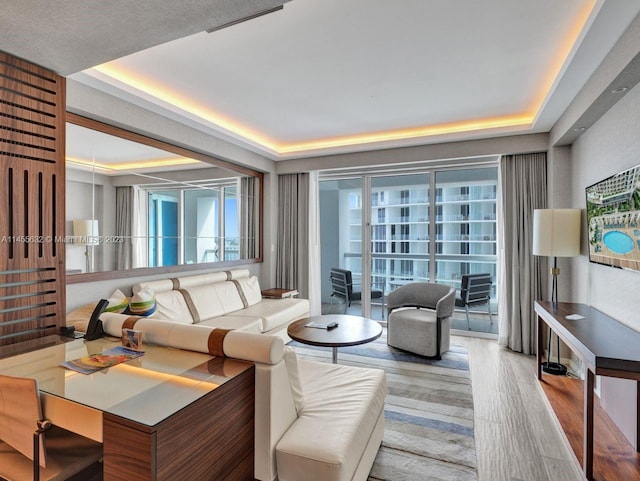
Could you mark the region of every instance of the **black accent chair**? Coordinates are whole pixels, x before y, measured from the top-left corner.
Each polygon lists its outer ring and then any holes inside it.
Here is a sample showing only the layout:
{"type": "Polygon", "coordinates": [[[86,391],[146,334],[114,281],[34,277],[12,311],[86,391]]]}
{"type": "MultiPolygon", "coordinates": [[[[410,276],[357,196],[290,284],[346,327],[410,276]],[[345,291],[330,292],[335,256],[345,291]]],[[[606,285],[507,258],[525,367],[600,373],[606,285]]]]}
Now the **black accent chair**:
{"type": "MultiPolygon", "coordinates": [[[[353,301],[362,302],[362,293],[360,289],[354,288],[352,277],[352,271],[338,268],[332,268],[330,272],[330,277],[332,288],[330,310],[333,311],[333,305],[334,299],[341,300],[344,304],[344,312],[345,314],[353,301]]],[[[371,299],[381,299],[381,307],[382,319],[385,318],[384,292],[381,290],[371,289],[371,299]]]]}
{"type": "Polygon", "coordinates": [[[461,286],[460,297],[455,299],[455,307],[465,307],[468,328],[470,331],[469,314],[469,307],[473,307],[487,304],[487,310],[491,324],[493,324],[490,301],[491,297],[492,277],[490,273],[479,273],[477,274],[466,274],[461,276],[461,286]]]}

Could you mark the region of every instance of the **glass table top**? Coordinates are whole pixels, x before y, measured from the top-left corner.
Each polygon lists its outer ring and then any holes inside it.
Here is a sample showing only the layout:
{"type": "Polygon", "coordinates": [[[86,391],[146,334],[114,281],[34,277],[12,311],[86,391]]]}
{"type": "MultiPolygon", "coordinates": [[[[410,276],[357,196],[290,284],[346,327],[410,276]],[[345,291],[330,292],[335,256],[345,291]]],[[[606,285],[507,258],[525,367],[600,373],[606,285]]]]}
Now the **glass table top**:
{"type": "Polygon", "coordinates": [[[149,426],[155,425],[251,367],[251,363],[222,357],[165,347],[144,345],[145,354],[135,359],[87,375],[62,367],[61,363],[102,352],[120,344],[120,340],[104,339],[92,341],[79,339],[0,359],[0,374],[37,378],[41,392],[67,400],[149,426]]]}

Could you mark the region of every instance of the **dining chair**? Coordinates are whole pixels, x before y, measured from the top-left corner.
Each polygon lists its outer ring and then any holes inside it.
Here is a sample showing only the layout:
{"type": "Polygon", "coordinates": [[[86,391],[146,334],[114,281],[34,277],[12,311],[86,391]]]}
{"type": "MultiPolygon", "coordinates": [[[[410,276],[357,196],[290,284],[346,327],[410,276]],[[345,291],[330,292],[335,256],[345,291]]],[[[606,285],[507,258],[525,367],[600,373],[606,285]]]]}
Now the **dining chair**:
{"type": "MultiPolygon", "coordinates": [[[[353,301],[358,302],[362,302],[362,293],[360,289],[354,285],[352,277],[352,271],[339,268],[331,268],[330,273],[330,278],[332,289],[330,309],[332,311],[334,299],[341,299],[345,304],[344,313],[350,307],[353,301]]],[[[384,290],[371,289],[371,300],[381,299],[381,311],[382,319],[385,319],[385,311],[384,290]]]]}
{"type": "Polygon", "coordinates": [[[38,384],[35,379],[0,375],[0,477],[12,481],[51,481],[95,479],[88,474],[102,459],[102,444],[55,426],[43,417],[38,384]]]}
{"type": "Polygon", "coordinates": [[[456,307],[464,307],[465,311],[468,328],[470,331],[469,307],[484,305],[486,304],[489,317],[490,323],[493,324],[490,299],[491,301],[492,276],[488,273],[479,273],[475,274],[466,274],[461,276],[461,286],[460,297],[455,300],[456,307]]]}

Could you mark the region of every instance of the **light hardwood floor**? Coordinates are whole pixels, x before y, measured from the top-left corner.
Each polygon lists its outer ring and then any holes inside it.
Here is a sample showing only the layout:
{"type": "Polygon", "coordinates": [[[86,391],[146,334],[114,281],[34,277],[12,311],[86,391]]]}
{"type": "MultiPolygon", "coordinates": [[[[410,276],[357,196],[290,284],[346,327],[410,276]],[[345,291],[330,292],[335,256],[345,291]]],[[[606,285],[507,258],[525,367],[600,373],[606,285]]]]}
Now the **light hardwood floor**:
{"type": "Polygon", "coordinates": [[[475,434],[479,481],[578,481],[584,479],[550,411],[545,397],[535,378],[535,357],[519,354],[498,346],[498,341],[465,337],[452,336],[452,343],[468,346],[474,402],[475,434]]]}

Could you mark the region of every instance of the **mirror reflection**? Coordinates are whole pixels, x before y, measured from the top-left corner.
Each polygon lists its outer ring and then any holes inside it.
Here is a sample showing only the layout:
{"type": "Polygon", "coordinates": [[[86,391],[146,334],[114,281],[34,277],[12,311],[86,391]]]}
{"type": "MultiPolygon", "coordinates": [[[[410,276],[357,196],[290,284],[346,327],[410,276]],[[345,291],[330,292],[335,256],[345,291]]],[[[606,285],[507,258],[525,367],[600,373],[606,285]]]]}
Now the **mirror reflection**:
{"type": "Polygon", "coordinates": [[[183,156],[151,146],[67,122],[66,185],[66,258],[67,274],[71,274],[242,260],[259,257],[258,233],[259,227],[259,200],[260,178],[183,156]]]}

